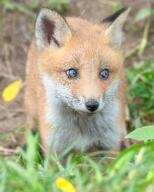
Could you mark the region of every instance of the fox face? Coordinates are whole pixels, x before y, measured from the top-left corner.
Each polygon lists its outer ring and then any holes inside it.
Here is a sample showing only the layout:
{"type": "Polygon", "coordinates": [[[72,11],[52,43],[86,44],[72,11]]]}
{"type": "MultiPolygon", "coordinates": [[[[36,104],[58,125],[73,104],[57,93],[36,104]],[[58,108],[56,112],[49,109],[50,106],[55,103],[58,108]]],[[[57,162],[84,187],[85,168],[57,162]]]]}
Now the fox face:
{"type": "Polygon", "coordinates": [[[48,98],[52,98],[51,100],[59,105],[63,105],[72,109],[80,113],[86,113],[93,114],[97,112],[102,111],[106,104],[113,101],[118,94],[119,88],[124,80],[123,65],[123,59],[120,48],[122,39],[122,26],[128,14],[129,10],[124,10],[113,18],[108,18],[100,25],[95,25],[91,24],[86,21],[76,18],[63,19],[60,15],[55,12],[44,9],[38,17],[36,25],[36,40],[39,51],[38,61],[40,74],[42,78],[46,93],[48,98]],[[107,21],[112,20],[114,21],[107,21]]]}

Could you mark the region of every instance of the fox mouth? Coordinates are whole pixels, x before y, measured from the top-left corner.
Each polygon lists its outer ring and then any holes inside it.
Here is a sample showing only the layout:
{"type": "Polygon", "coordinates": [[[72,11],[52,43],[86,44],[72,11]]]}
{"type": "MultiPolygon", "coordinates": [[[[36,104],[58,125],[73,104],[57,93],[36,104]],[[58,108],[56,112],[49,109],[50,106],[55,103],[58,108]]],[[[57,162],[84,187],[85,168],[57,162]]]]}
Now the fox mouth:
{"type": "Polygon", "coordinates": [[[88,116],[92,116],[96,115],[99,111],[97,110],[93,112],[87,111],[89,110],[85,111],[77,110],[79,111],[76,111],[78,114],[88,116]]]}
{"type": "Polygon", "coordinates": [[[84,109],[85,110],[81,109],[78,109],[72,106],[70,106],[66,104],[65,103],[65,108],[66,106],[68,110],[71,109],[71,111],[76,113],[77,114],[87,116],[92,116],[96,115],[99,111],[99,109],[97,109],[97,110],[92,112],[88,110],[84,109]]]}

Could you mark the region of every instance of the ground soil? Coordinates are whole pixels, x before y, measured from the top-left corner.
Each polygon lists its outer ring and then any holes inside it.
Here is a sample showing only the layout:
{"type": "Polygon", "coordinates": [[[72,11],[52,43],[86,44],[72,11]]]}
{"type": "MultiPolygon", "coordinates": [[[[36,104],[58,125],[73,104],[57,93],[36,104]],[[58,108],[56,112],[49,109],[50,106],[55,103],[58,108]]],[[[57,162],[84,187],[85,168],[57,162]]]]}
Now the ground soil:
{"type": "MultiPolygon", "coordinates": [[[[0,95],[6,86],[13,81],[20,78],[25,82],[25,66],[28,48],[34,33],[34,26],[35,20],[29,12],[25,11],[6,11],[1,4],[0,11],[1,11],[0,16],[0,95]]],[[[87,19],[95,23],[99,23],[103,18],[109,15],[113,12],[113,7],[115,3],[119,2],[132,8],[130,16],[127,23],[125,27],[126,36],[124,42],[124,50],[125,54],[127,54],[134,49],[141,40],[144,28],[145,22],[142,22],[138,24],[134,24],[134,15],[142,8],[150,6],[154,6],[154,0],[121,0],[117,0],[113,1],[109,0],[72,0],[68,9],[64,15],[71,16],[79,16],[87,19]]],[[[25,123],[24,107],[23,103],[24,95],[24,86],[16,99],[12,102],[6,103],[2,100],[0,96],[0,146],[14,148],[19,145],[23,139],[22,133],[25,123]]],[[[126,66],[130,66],[132,67],[134,63],[147,58],[151,57],[154,52],[154,27],[151,25],[149,36],[149,43],[142,57],[134,56],[129,57],[126,61],[126,66]]],[[[23,6],[28,2],[30,6],[30,1],[16,0],[16,2],[23,6]]]]}

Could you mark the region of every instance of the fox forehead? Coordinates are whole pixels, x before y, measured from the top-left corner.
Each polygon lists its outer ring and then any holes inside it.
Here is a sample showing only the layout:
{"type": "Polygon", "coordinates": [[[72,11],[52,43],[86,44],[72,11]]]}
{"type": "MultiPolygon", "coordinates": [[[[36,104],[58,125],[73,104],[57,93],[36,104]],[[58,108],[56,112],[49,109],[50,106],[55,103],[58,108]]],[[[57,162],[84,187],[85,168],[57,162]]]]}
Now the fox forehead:
{"type": "MultiPolygon", "coordinates": [[[[86,40],[90,41],[94,40],[94,42],[97,38],[99,34],[100,34],[104,35],[103,34],[105,31],[107,25],[104,24],[102,25],[93,24],[89,22],[86,20],[79,18],[72,17],[68,17],[67,19],[66,17],[67,22],[69,25],[74,36],[75,35],[77,39],[78,37],[78,40],[84,39],[86,42],[86,40]]],[[[106,43],[108,42],[108,39],[106,38],[101,38],[101,41],[105,41],[103,42],[106,43]]]]}
{"type": "Polygon", "coordinates": [[[49,47],[45,48],[41,52],[40,56],[41,60],[41,63],[45,69],[49,71],[54,69],[55,70],[65,70],[72,67],[77,68],[83,67],[85,66],[86,68],[97,67],[101,68],[108,67],[113,71],[117,69],[117,68],[121,68],[123,61],[122,55],[119,49],[110,46],[108,39],[106,38],[105,37],[104,33],[106,26],[104,25],[101,26],[92,24],[87,21],[77,18],[67,18],[67,21],[71,29],[72,33],[72,38],[68,41],[67,41],[63,47],[57,49],[49,47]]]}

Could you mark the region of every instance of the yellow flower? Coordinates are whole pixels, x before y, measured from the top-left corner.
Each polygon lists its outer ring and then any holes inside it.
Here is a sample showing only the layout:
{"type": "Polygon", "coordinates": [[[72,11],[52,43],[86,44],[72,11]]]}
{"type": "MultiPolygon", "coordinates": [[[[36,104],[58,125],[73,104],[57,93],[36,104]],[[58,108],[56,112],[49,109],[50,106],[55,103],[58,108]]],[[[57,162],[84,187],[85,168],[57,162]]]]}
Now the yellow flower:
{"type": "Polygon", "coordinates": [[[74,186],[68,181],[65,179],[61,177],[58,177],[56,180],[56,184],[57,188],[64,192],[76,192],[76,190],[74,186]]]}
{"type": "Polygon", "coordinates": [[[5,102],[9,102],[13,100],[18,94],[22,86],[22,80],[17,80],[7,86],[4,90],[2,94],[2,97],[5,102]]]}

